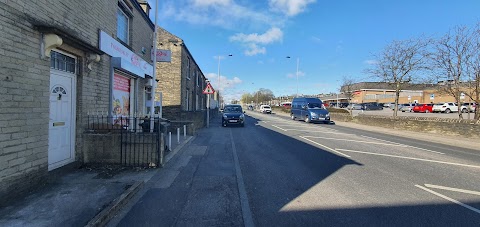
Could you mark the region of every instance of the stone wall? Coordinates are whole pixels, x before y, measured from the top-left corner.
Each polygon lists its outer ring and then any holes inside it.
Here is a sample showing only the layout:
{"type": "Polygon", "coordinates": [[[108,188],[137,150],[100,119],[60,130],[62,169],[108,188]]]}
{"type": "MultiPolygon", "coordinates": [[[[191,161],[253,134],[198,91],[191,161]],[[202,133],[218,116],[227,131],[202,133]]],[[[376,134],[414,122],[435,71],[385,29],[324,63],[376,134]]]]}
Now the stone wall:
{"type": "Polygon", "coordinates": [[[352,118],[349,114],[331,113],[331,119],[334,121],[352,121],[356,123],[387,128],[394,130],[405,130],[419,132],[457,136],[472,138],[480,138],[480,121],[470,120],[466,120],[429,117],[399,117],[395,118],[388,116],[381,116],[361,114],[352,118]]]}

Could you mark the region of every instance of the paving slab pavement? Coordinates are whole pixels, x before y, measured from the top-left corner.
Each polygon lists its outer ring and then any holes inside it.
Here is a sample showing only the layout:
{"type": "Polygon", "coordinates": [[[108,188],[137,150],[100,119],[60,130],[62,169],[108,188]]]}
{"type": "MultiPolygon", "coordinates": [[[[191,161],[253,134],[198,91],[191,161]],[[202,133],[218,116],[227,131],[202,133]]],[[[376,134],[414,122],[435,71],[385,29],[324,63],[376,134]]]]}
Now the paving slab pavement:
{"type": "MultiPolygon", "coordinates": [[[[74,163],[48,173],[47,181],[24,197],[12,199],[10,203],[0,209],[0,226],[87,226],[102,226],[112,216],[111,212],[117,212],[125,202],[120,200],[126,200],[139,190],[143,183],[149,181],[156,173],[161,172],[163,168],[131,168],[108,165],[82,165],[74,163]]],[[[170,159],[191,140],[192,136],[181,137],[181,143],[172,142],[172,151],[166,154],[166,162],[170,159]]]]}

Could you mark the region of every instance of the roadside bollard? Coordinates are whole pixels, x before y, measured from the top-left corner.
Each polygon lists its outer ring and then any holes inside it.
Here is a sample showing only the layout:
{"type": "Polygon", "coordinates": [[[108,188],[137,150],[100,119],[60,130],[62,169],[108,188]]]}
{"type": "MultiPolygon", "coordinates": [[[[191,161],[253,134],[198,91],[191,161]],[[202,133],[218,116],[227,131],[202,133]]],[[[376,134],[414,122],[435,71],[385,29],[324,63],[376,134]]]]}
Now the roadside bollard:
{"type": "Polygon", "coordinates": [[[183,126],[184,138],[186,138],[186,125],[183,126]]]}
{"type": "Polygon", "coordinates": [[[180,144],[180,128],[177,128],[177,144],[180,144]]]}
{"type": "Polygon", "coordinates": [[[172,136],[171,132],[169,132],[169,136],[168,147],[170,150],[171,151],[173,150],[171,149],[172,147],[171,148],[172,140],[172,136]]]}

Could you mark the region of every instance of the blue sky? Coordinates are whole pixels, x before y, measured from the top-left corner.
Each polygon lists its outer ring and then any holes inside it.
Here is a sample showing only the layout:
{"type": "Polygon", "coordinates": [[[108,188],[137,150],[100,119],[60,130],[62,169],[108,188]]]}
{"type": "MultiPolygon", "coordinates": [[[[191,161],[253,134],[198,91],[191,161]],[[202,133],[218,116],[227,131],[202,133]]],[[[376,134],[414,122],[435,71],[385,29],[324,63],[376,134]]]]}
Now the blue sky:
{"type": "MultiPolygon", "coordinates": [[[[203,73],[209,78],[215,89],[220,89],[227,100],[237,99],[245,92],[252,92],[262,88],[271,89],[276,96],[295,94],[297,89],[296,67],[299,58],[298,89],[300,94],[313,94],[338,92],[344,75],[363,81],[372,81],[364,72],[373,59],[372,54],[377,53],[393,40],[402,40],[421,36],[440,37],[454,27],[460,25],[473,26],[480,21],[480,0],[363,0],[337,0],[333,1],[315,0],[159,0],[159,12],[158,25],[183,39],[203,73]],[[218,56],[220,56],[220,85],[218,85],[218,56]]],[[[153,8],[156,0],[148,0],[153,8]]]]}

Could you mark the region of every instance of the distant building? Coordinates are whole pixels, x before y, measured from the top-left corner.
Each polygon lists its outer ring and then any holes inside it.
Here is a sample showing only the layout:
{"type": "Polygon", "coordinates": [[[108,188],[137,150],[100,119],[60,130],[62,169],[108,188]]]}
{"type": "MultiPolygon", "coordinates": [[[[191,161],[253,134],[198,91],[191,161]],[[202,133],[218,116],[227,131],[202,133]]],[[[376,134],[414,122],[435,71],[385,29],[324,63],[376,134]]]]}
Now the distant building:
{"type": "Polygon", "coordinates": [[[206,109],[206,95],[202,93],[206,85],[206,78],[182,39],[174,35],[159,26],[158,29],[157,48],[171,51],[171,62],[161,62],[157,63],[157,77],[158,81],[156,91],[158,100],[158,95],[162,92],[163,100],[162,104],[163,108],[163,117],[172,120],[184,120],[188,117],[180,113],[191,112],[201,112],[206,109]]]}

